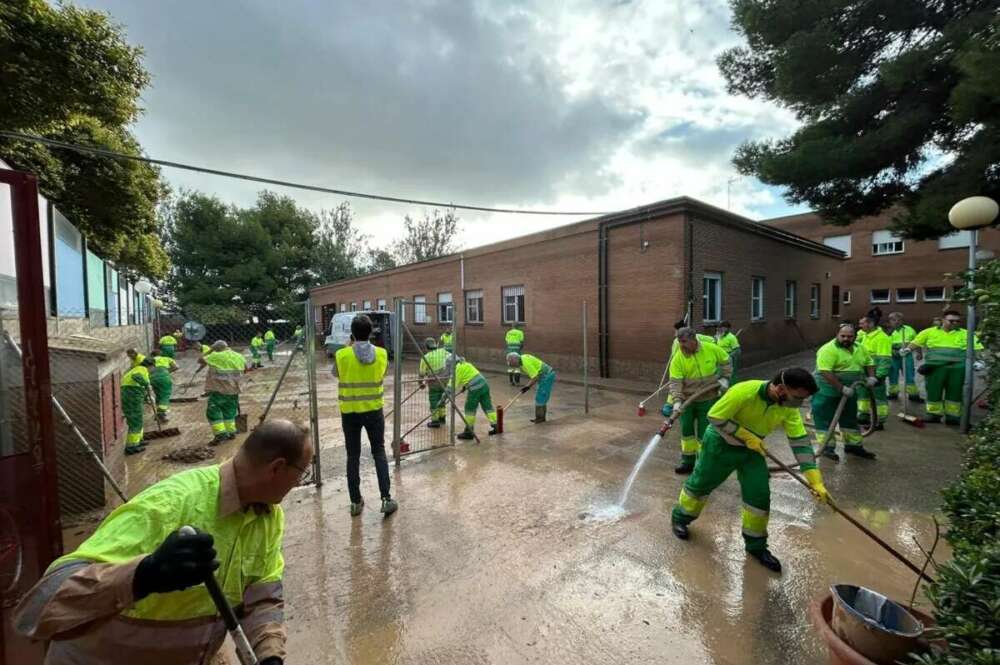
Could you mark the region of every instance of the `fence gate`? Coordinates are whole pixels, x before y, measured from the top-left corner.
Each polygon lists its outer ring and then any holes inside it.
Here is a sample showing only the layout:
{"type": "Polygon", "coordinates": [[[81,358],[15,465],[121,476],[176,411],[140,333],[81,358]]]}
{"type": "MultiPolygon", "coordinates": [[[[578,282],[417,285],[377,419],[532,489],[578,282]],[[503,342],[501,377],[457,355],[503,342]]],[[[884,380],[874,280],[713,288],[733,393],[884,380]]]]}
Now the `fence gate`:
{"type": "Polygon", "coordinates": [[[396,299],[392,326],[391,346],[392,374],[392,402],[393,452],[397,465],[403,456],[455,444],[456,417],[463,427],[462,414],[451,397],[444,394],[446,422],[438,427],[428,427],[432,419],[431,388],[444,388],[453,379],[454,367],[446,367],[434,374],[425,363],[421,373],[421,365],[425,358],[427,338],[434,338],[440,346],[445,347],[446,334],[451,336],[449,353],[458,348],[458,331],[455,320],[453,303],[396,299]]]}

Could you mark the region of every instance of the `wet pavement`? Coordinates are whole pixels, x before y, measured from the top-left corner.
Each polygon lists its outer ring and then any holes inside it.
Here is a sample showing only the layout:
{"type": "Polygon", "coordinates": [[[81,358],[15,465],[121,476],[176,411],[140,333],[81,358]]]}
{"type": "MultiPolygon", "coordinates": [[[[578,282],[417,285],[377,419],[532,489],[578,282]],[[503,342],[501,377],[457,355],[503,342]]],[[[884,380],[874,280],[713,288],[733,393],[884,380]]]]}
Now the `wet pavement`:
{"type": "MultiPolygon", "coordinates": [[[[772,476],[770,547],[786,568],[779,577],[745,556],[740,531],[740,498],[735,476],[714,493],[686,543],[669,533],[669,511],[684,479],[672,473],[679,455],[678,430],[669,434],[640,473],[623,515],[612,510],[631,468],[661,421],[653,407],[645,418],[636,416],[636,395],[592,390],[590,415],[583,415],[583,388],[557,382],[547,424],[531,425],[531,399],[521,399],[508,415],[505,435],[488,437],[480,417],[481,445],[463,444],[409,457],[393,470],[393,494],[400,502],[400,511],[386,520],[379,514],[374,470],[366,450],[362,462],[362,489],[369,503],[360,518],[349,517],[342,439],[325,406],[323,436],[324,486],[297,489],[286,499],[285,586],[291,663],[825,663],[825,650],[809,621],[807,606],[833,583],[864,584],[905,602],[913,590],[915,576],[838,515],[814,502],[806,490],[788,477],[772,476]]],[[[928,547],[934,537],[930,513],[939,507],[938,489],[959,472],[961,436],[939,425],[917,430],[894,419],[865,442],[879,460],[821,461],[827,486],[840,505],[915,562],[923,562],[915,538],[928,547]]],[[[488,374],[496,403],[504,403],[514,394],[503,376],[488,374]]],[[[770,448],[786,461],[793,458],[781,435],[770,438],[770,448]]],[[[941,545],[937,558],[948,558],[941,545]]]]}

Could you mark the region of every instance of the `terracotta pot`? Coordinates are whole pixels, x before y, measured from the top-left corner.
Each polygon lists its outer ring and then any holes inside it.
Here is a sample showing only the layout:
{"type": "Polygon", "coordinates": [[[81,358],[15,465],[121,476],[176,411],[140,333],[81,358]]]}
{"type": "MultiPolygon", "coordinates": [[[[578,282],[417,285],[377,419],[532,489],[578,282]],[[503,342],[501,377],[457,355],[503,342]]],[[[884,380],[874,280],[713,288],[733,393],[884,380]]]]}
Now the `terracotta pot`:
{"type": "MultiPolygon", "coordinates": [[[[834,602],[832,596],[828,593],[810,604],[810,616],[813,622],[827,646],[830,665],[881,665],[867,658],[858,652],[840,638],[833,630],[831,626],[834,602]]],[[[924,624],[925,628],[929,628],[935,625],[934,619],[920,610],[914,609],[910,612],[924,624]]],[[[922,651],[929,649],[929,644],[925,639],[919,642],[922,651]]]]}

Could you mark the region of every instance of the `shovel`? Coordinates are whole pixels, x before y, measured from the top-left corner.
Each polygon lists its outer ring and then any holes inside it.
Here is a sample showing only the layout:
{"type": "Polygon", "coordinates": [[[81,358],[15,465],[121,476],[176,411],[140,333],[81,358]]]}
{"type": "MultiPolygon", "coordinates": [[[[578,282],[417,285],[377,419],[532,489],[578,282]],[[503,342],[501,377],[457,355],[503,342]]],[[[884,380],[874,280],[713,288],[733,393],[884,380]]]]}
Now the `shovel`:
{"type": "Polygon", "coordinates": [[[186,393],[193,383],[198,373],[203,369],[204,365],[199,365],[192,374],[189,380],[181,390],[181,395],[171,398],[171,402],[182,403],[196,402],[199,398],[195,396],[186,396],[186,393]]]}
{"type": "Polygon", "coordinates": [[[181,433],[179,428],[173,427],[164,429],[162,427],[161,420],[158,413],[155,402],[151,396],[149,388],[147,386],[146,395],[146,400],[152,409],[157,428],[157,432],[148,432],[144,434],[144,439],[156,439],[177,436],[181,433]]]}

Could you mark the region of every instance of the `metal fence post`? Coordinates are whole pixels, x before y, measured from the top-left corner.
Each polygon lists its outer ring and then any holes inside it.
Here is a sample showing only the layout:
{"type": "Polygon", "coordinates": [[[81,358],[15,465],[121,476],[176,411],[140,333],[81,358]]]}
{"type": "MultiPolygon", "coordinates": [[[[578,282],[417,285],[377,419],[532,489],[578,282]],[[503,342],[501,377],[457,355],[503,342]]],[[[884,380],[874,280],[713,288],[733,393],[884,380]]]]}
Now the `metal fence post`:
{"type": "Polygon", "coordinates": [[[393,438],[392,442],[393,454],[396,467],[400,465],[401,414],[403,361],[403,336],[402,329],[403,323],[404,301],[398,297],[395,301],[395,316],[391,327],[393,334],[392,340],[394,369],[393,396],[394,409],[393,418],[393,438]]]}
{"type": "MultiPolygon", "coordinates": [[[[449,410],[449,443],[455,446],[455,407],[449,410]]],[[[457,334],[457,326],[455,322],[455,318],[453,313],[452,320],[452,354],[457,357],[459,340],[457,334]]],[[[449,385],[455,388],[456,384],[457,361],[450,365],[452,367],[449,385]]],[[[456,400],[458,395],[457,391],[453,394],[456,400]]],[[[463,430],[465,426],[465,422],[463,420],[463,430]]]]}
{"type": "MultiPolygon", "coordinates": [[[[309,412],[311,436],[314,449],[313,466],[314,483],[319,488],[322,484],[318,405],[317,396],[316,366],[315,351],[315,318],[311,298],[307,298],[305,305],[305,343],[303,348],[306,358],[307,380],[309,395],[309,412]]],[[[294,349],[291,356],[294,357],[294,349]]]]}
{"type": "Polygon", "coordinates": [[[588,314],[586,301],[584,299],[582,309],[583,345],[583,377],[585,393],[585,399],[584,404],[585,414],[589,414],[589,366],[588,343],[587,339],[588,335],[587,322],[588,314]]]}

